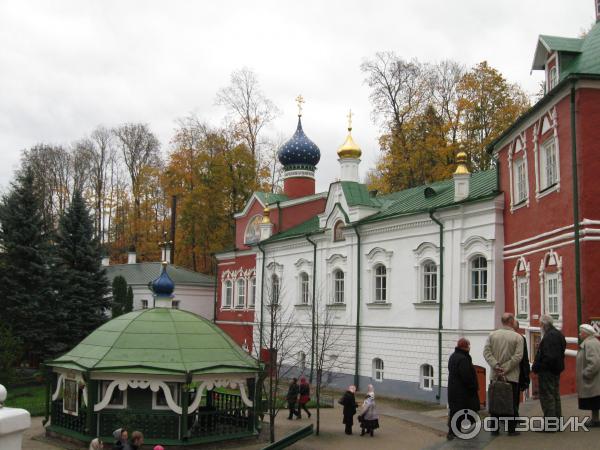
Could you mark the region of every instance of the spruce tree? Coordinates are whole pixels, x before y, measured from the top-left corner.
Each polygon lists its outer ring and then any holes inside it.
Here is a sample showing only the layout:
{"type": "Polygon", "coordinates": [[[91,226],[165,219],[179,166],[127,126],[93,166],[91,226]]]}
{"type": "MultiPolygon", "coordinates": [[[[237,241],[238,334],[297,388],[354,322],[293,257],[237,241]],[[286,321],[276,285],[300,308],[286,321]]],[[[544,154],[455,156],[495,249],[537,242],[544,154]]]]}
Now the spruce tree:
{"type": "Polygon", "coordinates": [[[126,300],[125,307],[124,311],[125,313],[130,312],[133,310],[133,303],[134,297],[133,293],[132,288],[131,286],[128,286],[126,300]]]}
{"type": "Polygon", "coordinates": [[[127,295],[127,283],[124,277],[119,275],[114,278],[112,284],[112,295],[113,299],[112,304],[112,318],[117,317],[125,313],[125,307],[127,295]]]}
{"type": "Polygon", "coordinates": [[[34,364],[57,353],[61,349],[56,346],[57,331],[56,326],[63,317],[62,311],[57,307],[51,281],[52,258],[48,224],[44,222],[42,210],[42,200],[36,185],[32,169],[25,167],[17,176],[9,191],[0,202],[0,246],[3,252],[3,269],[0,273],[0,313],[3,321],[9,325],[13,336],[22,343],[24,353],[34,364]]]}
{"type": "Polygon", "coordinates": [[[72,200],[68,208],[60,218],[56,242],[57,266],[57,281],[58,301],[68,310],[69,314],[64,325],[69,327],[64,337],[66,346],[71,347],[78,343],[107,319],[106,312],[110,305],[108,294],[108,282],[105,271],[101,265],[101,248],[94,236],[94,227],[90,212],[79,190],[75,189],[72,200]]]}

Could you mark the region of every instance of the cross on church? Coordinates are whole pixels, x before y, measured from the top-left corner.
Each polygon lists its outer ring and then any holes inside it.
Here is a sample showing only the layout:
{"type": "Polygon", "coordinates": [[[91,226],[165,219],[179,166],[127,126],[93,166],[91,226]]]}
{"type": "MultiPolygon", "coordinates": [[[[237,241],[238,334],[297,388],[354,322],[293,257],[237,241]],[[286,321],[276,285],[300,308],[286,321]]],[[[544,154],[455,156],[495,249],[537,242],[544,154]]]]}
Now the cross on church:
{"type": "Polygon", "coordinates": [[[350,108],[348,115],[347,114],[348,122],[348,130],[351,131],[352,129],[352,117],[353,115],[351,110],[350,108]]]}
{"type": "Polygon", "coordinates": [[[298,95],[295,100],[296,100],[298,107],[298,115],[299,117],[302,116],[302,104],[306,102],[302,96],[302,95],[298,95]]]}

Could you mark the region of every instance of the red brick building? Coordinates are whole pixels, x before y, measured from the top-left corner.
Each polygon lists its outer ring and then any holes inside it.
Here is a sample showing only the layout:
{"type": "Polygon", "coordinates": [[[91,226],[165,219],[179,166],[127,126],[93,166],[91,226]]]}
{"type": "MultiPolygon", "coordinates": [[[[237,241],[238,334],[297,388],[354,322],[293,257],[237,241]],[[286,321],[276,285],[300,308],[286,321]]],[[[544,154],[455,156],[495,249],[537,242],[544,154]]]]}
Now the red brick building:
{"type": "Polygon", "coordinates": [[[545,71],[546,94],[494,142],[488,147],[498,161],[500,188],[505,197],[504,224],[504,248],[505,300],[506,310],[515,313],[528,339],[530,359],[534,359],[536,346],[540,338],[539,318],[543,313],[552,315],[568,340],[567,363],[561,384],[562,393],[575,392],[575,358],[577,347],[578,323],[600,321],[600,278],[595,273],[600,260],[600,185],[597,177],[600,173],[600,21],[600,0],[595,0],[597,23],[584,38],[567,38],[543,35],[539,37],[532,69],[545,71]]]}

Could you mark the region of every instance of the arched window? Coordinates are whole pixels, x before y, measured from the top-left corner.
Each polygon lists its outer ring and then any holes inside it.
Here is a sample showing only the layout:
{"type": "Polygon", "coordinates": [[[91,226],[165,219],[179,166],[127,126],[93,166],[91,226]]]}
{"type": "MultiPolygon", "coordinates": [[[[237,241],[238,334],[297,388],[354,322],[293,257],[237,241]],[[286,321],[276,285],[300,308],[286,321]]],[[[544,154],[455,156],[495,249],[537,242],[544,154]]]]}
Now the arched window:
{"type": "Polygon", "coordinates": [[[554,319],[561,320],[562,300],[562,258],[557,255],[554,251],[550,251],[542,260],[540,270],[540,282],[543,283],[542,289],[543,295],[543,305],[545,313],[551,315],[554,319]]]}
{"type": "Polygon", "coordinates": [[[384,378],[384,363],[382,359],[378,358],[374,358],[372,363],[373,373],[372,377],[375,381],[382,382],[384,378]]]}
{"type": "Polygon", "coordinates": [[[428,260],[423,263],[423,301],[437,301],[437,284],[438,286],[437,277],[437,266],[432,260],[428,260]]]}
{"type": "Polygon", "coordinates": [[[252,277],[250,280],[249,290],[248,295],[248,307],[250,308],[254,308],[256,299],[256,277],[252,277]]]}
{"type": "Polygon", "coordinates": [[[252,217],[249,221],[246,228],[244,240],[245,244],[252,244],[260,241],[260,225],[263,217],[259,214],[252,217]]]}
{"type": "Polygon", "coordinates": [[[432,366],[428,364],[423,364],[420,369],[420,388],[424,390],[433,390],[434,384],[434,371],[432,366]]]}
{"type": "Polygon", "coordinates": [[[244,279],[243,278],[239,278],[236,282],[237,298],[236,308],[243,308],[245,305],[245,290],[246,284],[244,279]]]}
{"type": "Polygon", "coordinates": [[[486,300],[488,291],[487,260],[482,256],[476,256],[470,261],[471,283],[471,300],[486,300]]]}
{"type": "Polygon", "coordinates": [[[513,277],[517,318],[522,319],[529,319],[529,265],[522,256],[518,261],[513,271],[513,277]]]}
{"type": "Polygon", "coordinates": [[[274,273],[271,277],[271,303],[275,305],[279,303],[280,287],[280,282],[279,277],[275,274],[274,273]]]}
{"type": "Polygon", "coordinates": [[[340,303],[340,304],[344,303],[344,272],[338,269],[334,273],[334,299],[334,303],[340,303]]]}
{"type": "Polygon", "coordinates": [[[310,299],[310,292],[309,277],[307,273],[303,271],[300,275],[300,303],[303,304],[308,304],[310,299]]]}
{"type": "Polygon", "coordinates": [[[334,241],[344,241],[345,239],[343,233],[344,222],[340,220],[335,223],[334,228],[334,241]]]}
{"type": "Polygon", "coordinates": [[[375,268],[375,302],[387,302],[387,271],[386,267],[382,264],[378,264],[375,268]]]}
{"type": "Polygon", "coordinates": [[[231,308],[233,299],[233,284],[231,280],[226,280],[224,284],[223,307],[224,308],[231,308]]]}

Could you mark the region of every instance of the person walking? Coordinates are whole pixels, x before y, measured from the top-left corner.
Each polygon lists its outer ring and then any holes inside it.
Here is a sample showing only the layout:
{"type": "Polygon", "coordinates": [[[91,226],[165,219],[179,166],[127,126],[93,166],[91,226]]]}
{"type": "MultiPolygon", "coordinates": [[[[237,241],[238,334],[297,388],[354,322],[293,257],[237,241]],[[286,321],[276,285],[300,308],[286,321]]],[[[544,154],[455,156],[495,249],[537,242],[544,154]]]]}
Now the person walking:
{"type": "MultiPolygon", "coordinates": [[[[486,361],[492,369],[490,376],[491,380],[495,381],[499,379],[508,381],[512,387],[513,405],[513,419],[507,422],[509,436],[514,436],[520,434],[515,430],[516,426],[516,422],[514,418],[518,415],[519,389],[519,377],[520,371],[519,366],[523,357],[523,341],[521,336],[514,331],[514,315],[511,313],[504,313],[501,318],[502,328],[495,330],[489,335],[485,345],[483,355],[486,361]]],[[[493,431],[492,434],[497,435],[500,431],[493,431]]]]}
{"type": "Polygon", "coordinates": [[[454,418],[454,415],[459,411],[469,409],[475,412],[479,411],[480,407],[480,401],[478,395],[478,382],[476,373],[470,353],[470,341],[464,338],[460,338],[457,343],[454,353],[450,356],[448,364],[448,402],[449,406],[448,429],[447,439],[452,440],[455,436],[452,425],[452,420],[454,419],[454,429],[460,429],[461,416],[454,418]]]}
{"type": "Polygon", "coordinates": [[[310,419],[311,414],[306,405],[310,400],[310,386],[305,377],[300,378],[299,393],[299,402],[298,415],[298,419],[301,419],[301,411],[304,410],[310,419]]]}
{"type": "Polygon", "coordinates": [[[289,413],[288,420],[292,420],[294,415],[300,418],[300,413],[296,408],[299,392],[299,387],[297,382],[297,378],[293,378],[290,384],[286,398],[288,405],[289,413]]]}
{"type": "Polygon", "coordinates": [[[356,413],[357,405],[355,398],[355,394],[356,388],[354,385],[350,385],[342,398],[337,402],[343,406],[343,423],[345,426],[345,434],[352,435],[353,417],[356,413]]]}
{"type": "Polygon", "coordinates": [[[362,409],[359,418],[361,425],[361,436],[362,436],[368,433],[372,438],[374,435],[374,430],[379,428],[378,415],[376,409],[375,399],[373,391],[367,393],[367,396],[363,403],[362,409]]]}
{"type": "Polygon", "coordinates": [[[552,317],[548,315],[544,315],[540,318],[540,322],[543,334],[532,367],[532,371],[538,375],[539,385],[539,395],[541,407],[545,418],[553,417],[558,418],[562,417],[562,413],[559,382],[560,384],[560,375],[565,367],[564,361],[566,346],[566,340],[562,333],[554,327],[552,317]]]}
{"type": "Polygon", "coordinates": [[[578,407],[582,410],[591,410],[591,420],[588,420],[588,427],[600,427],[600,419],[599,415],[600,405],[600,342],[596,337],[596,333],[593,327],[588,324],[582,324],[579,328],[579,333],[581,341],[580,348],[577,354],[576,361],[576,371],[578,402],[578,407]]]}

